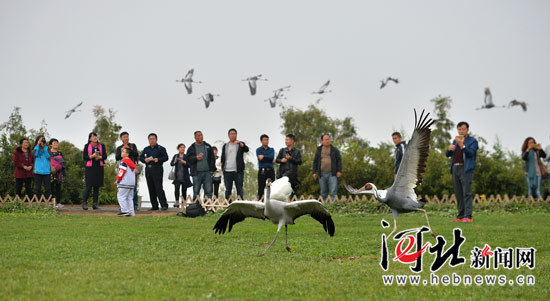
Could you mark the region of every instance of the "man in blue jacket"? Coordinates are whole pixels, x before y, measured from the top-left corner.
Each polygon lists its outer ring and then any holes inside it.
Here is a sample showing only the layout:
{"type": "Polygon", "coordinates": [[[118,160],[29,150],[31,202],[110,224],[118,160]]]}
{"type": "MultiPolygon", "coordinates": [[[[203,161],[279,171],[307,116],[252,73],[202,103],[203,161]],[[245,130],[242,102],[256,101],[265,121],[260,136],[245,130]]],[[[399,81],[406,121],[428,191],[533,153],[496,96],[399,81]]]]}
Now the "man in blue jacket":
{"type": "Polygon", "coordinates": [[[473,222],[472,214],[473,200],[472,189],[473,175],[475,167],[475,163],[478,147],[478,141],[474,138],[468,135],[469,123],[462,121],[457,126],[458,134],[446,152],[446,156],[450,158],[450,173],[451,171],[455,195],[457,200],[458,213],[457,217],[452,221],[456,222],[473,222]]]}

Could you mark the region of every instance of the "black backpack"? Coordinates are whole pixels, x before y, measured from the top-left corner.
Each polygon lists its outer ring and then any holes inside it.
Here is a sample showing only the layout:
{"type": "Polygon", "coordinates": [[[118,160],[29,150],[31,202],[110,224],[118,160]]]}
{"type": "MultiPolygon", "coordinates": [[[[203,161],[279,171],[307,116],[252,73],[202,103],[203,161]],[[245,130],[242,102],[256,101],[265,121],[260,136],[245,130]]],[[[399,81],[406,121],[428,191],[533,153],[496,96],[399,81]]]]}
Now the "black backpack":
{"type": "Polygon", "coordinates": [[[205,215],[207,213],[206,212],[199,202],[195,202],[186,207],[186,211],[185,214],[182,215],[185,217],[190,217],[192,218],[205,215]]]}

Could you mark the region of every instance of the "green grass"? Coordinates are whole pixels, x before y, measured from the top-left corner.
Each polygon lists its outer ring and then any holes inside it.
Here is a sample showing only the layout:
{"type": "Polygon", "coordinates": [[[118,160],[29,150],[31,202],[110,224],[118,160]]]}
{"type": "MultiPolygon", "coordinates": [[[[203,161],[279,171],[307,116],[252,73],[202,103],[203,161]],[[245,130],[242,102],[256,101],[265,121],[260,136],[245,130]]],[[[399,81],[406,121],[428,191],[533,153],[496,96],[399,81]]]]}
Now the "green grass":
{"type": "MultiPolygon", "coordinates": [[[[318,223],[309,217],[300,217],[295,225],[289,227],[289,243],[293,251],[289,254],[284,248],[284,231],[265,257],[258,257],[273,237],[277,227],[266,221],[250,219],[236,225],[231,233],[217,236],[211,229],[219,215],[190,219],[173,216],[126,218],[103,216],[0,214],[0,299],[141,299],[255,299],[402,299],[455,298],[448,300],[479,299],[545,299],[549,298],[550,264],[549,248],[550,212],[515,213],[477,213],[474,224],[459,224],[466,239],[460,254],[468,259],[466,264],[453,269],[447,265],[436,274],[502,274],[510,277],[531,274],[536,276],[536,284],[532,286],[422,286],[384,286],[381,279],[384,274],[413,274],[407,265],[391,262],[387,273],[379,267],[381,233],[389,231],[380,227],[381,218],[391,221],[391,214],[369,215],[335,215],[336,237],[329,237],[318,223]],[[533,247],[537,248],[535,269],[476,271],[470,268],[470,250],[475,246],[482,247],[486,243],[493,247],[533,247]]],[[[451,243],[454,224],[449,222],[450,216],[443,214],[432,214],[430,220],[435,232],[442,235],[451,243]]],[[[400,216],[398,222],[399,230],[417,227],[425,222],[423,215],[414,213],[400,216]]],[[[429,254],[424,257],[423,277],[429,277],[429,267],[434,257],[429,254]]],[[[425,240],[434,243],[434,239],[426,235],[425,240]]],[[[395,242],[390,242],[390,250],[394,250],[395,242]]]]}

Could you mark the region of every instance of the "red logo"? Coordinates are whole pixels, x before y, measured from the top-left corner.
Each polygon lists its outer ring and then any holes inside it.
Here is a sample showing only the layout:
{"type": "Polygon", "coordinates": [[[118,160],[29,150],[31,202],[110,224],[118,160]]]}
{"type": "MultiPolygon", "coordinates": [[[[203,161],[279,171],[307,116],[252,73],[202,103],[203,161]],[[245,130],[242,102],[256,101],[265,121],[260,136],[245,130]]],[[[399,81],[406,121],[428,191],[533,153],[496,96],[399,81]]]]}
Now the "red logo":
{"type": "Polygon", "coordinates": [[[399,261],[406,264],[415,262],[426,250],[430,243],[426,243],[419,251],[409,254],[408,253],[414,246],[416,240],[414,236],[408,235],[400,240],[396,247],[395,253],[396,257],[392,260],[399,261]],[[407,245],[404,251],[402,249],[402,245],[406,238],[409,240],[407,245]]]}

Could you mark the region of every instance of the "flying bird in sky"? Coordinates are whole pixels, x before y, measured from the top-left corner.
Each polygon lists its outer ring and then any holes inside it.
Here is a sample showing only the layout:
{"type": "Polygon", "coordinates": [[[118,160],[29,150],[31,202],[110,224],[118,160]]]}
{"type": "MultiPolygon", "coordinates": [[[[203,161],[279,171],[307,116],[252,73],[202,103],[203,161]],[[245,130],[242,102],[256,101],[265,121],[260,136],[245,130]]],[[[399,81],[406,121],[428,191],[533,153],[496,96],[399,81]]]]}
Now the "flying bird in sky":
{"type": "Polygon", "coordinates": [[[253,76],[242,80],[243,81],[247,81],[248,83],[251,95],[255,95],[256,94],[257,86],[257,81],[259,80],[268,81],[268,79],[262,78],[262,74],[258,74],[260,75],[253,76]]]}
{"type": "Polygon", "coordinates": [[[312,92],[312,94],[322,94],[332,92],[331,90],[326,90],[328,87],[330,83],[330,80],[329,80],[321,86],[317,91],[312,92]]]}
{"type": "Polygon", "coordinates": [[[203,99],[205,106],[205,108],[209,108],[210,104],[210,103],[214,102],[214,97],[217,96],[221,96],[218,94],[207,93],[197,99],[203,99]]]}
{"type": "Polygon", "coordinates": [[[288,98],[284,97],[284,94],[282,90],[275,90],[273,96],[265,100],[265,101],[269,101],[271,108],[272,108],[276,107],[277,103],[278,100],[282,99],[286,99],[288,98]]]}
{"type": "Polygon", "coordinates": [[[273,91],[275,93],[281,93],[285,91],[289,91],[291,87],[290,85],[286,86],[280,88],[273,91]]]}
{"type": "Polygon", "coordinates": [[[528,104],[524,101],[519,101],[515,99],[511,101],[510,101],[508,105],[508,108],[515,106],[521,106],[524,112],[527,111],[527,106],[528,104]]]}
{"type": "Polygon", "coordinates": [[[484,92],[485,95],[484,100],[484,105],[479,108],[475,109],[478,110],[484,109],[499,108],[503,108],[506,106],[495,106],[494,102],[493,104],[492,94],[489,88],[487,87],[484,92]]]}
{"type": "Polygon", "coordinates": [[[77,110],[83,103],[84,102],[80,102],[80,103],[76,105],[76,106],[71,109],[67,111],[66,110],[66,114],[65,119],[67,119],[74,113],[78,111],[79,111],[81,110],[77,110]]]}
{"type": "Polygon", "coordinates": [[[380,89],[384,88],[388,83],[389,81],[393,81],[396,84],[400,83],[398,82],[400,81],[396,78],[388,77],[384,80],[379,81],[381,82],[381,84],[380,89]]]}
{"type": "Polygon", "coordinates": [[[192,83],[203,83],[200,81],[194,81],[193,79],[194,69],[190,69],[186,75],[185,76],[185,77],[180,80],[176,80],[176,82],[179,82],[184,83],[186,89],[188,94],[192,94],[192,83]]]}

